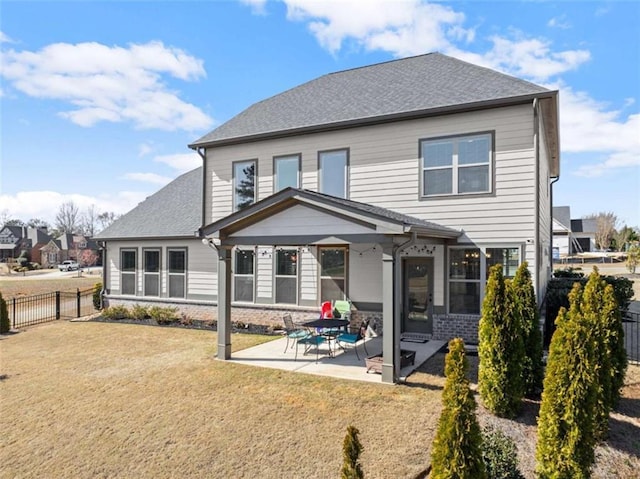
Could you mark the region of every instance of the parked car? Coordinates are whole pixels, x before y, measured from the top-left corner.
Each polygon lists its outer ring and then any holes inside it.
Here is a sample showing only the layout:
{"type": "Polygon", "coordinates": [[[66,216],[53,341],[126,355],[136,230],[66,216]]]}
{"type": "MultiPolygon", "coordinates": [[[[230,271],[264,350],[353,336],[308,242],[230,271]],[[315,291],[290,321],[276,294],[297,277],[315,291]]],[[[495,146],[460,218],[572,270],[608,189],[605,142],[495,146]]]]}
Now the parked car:
{"type": "Polygon", "coordinates": [[[65,261],[64,261],[58,265],[58,269],[61,271],[72,271],[80,269],[79,268],[79,264],[76,262],[71,260],[67,260],[65,261]]]}

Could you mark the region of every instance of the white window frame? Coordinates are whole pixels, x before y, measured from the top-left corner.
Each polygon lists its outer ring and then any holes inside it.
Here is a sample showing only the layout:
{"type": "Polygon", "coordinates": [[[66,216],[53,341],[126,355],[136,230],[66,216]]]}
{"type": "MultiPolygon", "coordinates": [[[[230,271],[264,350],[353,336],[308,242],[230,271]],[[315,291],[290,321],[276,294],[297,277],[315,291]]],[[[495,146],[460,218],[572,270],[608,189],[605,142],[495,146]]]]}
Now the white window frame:
{"type": "Polygon", "coordinates": [[[167,277],[167,296],[170,298],[186,298],[187,294],[187,282],[188,260],[187,248],[167,248],[167,257],[166,261],[167,269],[166,267],[167,277]],[[184,257],[184,268],[183,272],[171,272],[171,263],[170,259],[171,253],[177,253],[183,253],[184,257]],[[171,282],[172,278],[178,278],[182,276],[184,294],[181,296],[173,296],[171,292],[171,282]]]}
{"type": "Polygon", "coordinates": [[[120,251],[120,290],[121,294],[126,295],[130,295],[135,296],[137,293],[137,280],[138,258],[138,250],[135,248],[121,248],[120,251]],[[123,270],[123,262],[124,253],[134,253],[134,266],[133,270],[123,270]],[[129,293],[130,292],[124,293],[123,288],[124,282],[122,278],[126,276],[133,276],[133,282],[134,288],[133,292],[129,293]]]}
{"type": "Polygon", "coordinates": [[[420,169],[420,198],[432,198],[458,196],[468,196],[492,194],[494,190],[494,161],[495,137],[494,132],[480,132],[474,133],[421,139],[419,143],[420,169]],[[460,165],[458,159],[458,150],[459,144],[463,141],[475,138],[486,138],[489,142],[488,162],[468,163],[460,165]],[[477,167],[480,166],[487,166],[488,170],[488,189],[485,191],[463,192],[459,192],[459,171],[466,168],[477,167]],[[425,166],[424,150],[427,143],[452,143],[452,163],[448,165],[429,167],[425,166]],[[425,191],[425,174],[429,171],[441,171],[443,170],[451,170],[452,174],[452,179],[451,192],[447,193],[441,193],[427,194],[425,191]]]}
{"type": "Polygon", "coordinates": [[[142,260],[143,282],[143,296],[156,297],[160,297],[162,290],[161,278],[162,266],[162,252],[161,248],[142,248],[142,260]],[[158,259],[158,271],[147,271],[146,254],[151,252],[152,253],[157,253],[158,259]],[[157,294],[152,294],[148,293],[147,288],[147,277],[153,277],[154,275],[157,279],[158,289],[157,294]]]}

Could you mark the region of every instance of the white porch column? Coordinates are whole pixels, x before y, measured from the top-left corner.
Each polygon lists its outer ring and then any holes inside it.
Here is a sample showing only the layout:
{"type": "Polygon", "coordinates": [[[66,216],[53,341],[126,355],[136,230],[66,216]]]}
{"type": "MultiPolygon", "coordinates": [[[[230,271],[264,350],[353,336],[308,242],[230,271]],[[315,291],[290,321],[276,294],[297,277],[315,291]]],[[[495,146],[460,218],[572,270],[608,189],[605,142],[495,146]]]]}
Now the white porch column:
{"type": "Polygon", "coordinates": [[[220,246],[218,249],[218,303],[217,326],[218,341],[217,358],[221,360],[231,359],[231,342],[230,338],[231,330],[231,247],[220,246]]]}
{"type": "Polygon", "coordinates": [[[399,356],[396,352],[396,327],[394,319],[394,258],[392,245],[383,245],[382,263],[382,279],[383,285],[382,289],[383,333],[383,350],[382,381],[388,383],[395,383],[398,376],[399,356]]]}

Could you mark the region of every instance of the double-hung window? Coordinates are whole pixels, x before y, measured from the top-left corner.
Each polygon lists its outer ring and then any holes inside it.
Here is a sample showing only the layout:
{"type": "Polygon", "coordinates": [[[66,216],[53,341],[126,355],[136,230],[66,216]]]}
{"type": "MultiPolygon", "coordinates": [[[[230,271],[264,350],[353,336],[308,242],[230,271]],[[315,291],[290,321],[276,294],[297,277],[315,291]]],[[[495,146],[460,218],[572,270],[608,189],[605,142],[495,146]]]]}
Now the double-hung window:
{"type": "Polygon", "coordinates": [[[136,295],[136,274],[137,254],[137,250],[133,249],[122,249],[120,255],[121,287],[121,294],[126,295],[136,295]]]}
{"type": "Polygon", "coordinates": [[[327,301],[344,300],[347,296],[346,285],[347,271],[347,248],[320,248],[320,249],[320,297],[321,303],[327,301]]]}
{"type": "Polygon", "coordinates": [[[279,191],[288,187],[299,188],[300,186],[300,155],[290,155],[284,156],[274,157],[274,193],[279,191]]]}
{"type": "Polygon", "coordinates": [[[347,149],[336,150],[319,152],[318,160],[319,162],[319,192],[337,197],[344,198],[348,198],[348,176],[349,154],[347,149]]]}
{"type": "Polygon", "coordinates": [[[255,254],[253,250],[235,249],[235,256],[234,281],[234,300],[244,302],[254,302],[254,288],[255,254]]]}
{"type": "Polygon", "coordinates": [[[233,209],[236,211],[246,208],[256,201],[256,190],[257,168],[257,164],[256,160],[250,160],[246,161],[233,162],[233,209]]]}
{"type": "Polygon", "coordinates": [[[143,249],[143,286],[144,296],[160,296],[160,249],[143,249]]]}
{"type": "Polygon", "coordinates": [[[297,249],[282,249],[276,251],[275,291],[276,303],[283,304],[297,304],[297,275],[298,253],[297,249]]]}
{"type": "Polygon", "coordinates": [[[174,298],[186,298],[186,276],[187,264],[186,260],[187,256],[187,251],[184,249],[168,249],[167,255],[168,271],[168,289],[169,297],[174,298]]]}
{"type": "Polygon", "coordinates": [[[422,140],[420,144],[421,156],[421,196],[426,197],[448,195],[460,195],[490,193],[492,189],[492,169],[493,147],[492,134],[488,133],[422,140]]]}
{"type": "Polygon", "coordinates": [[[502,265],[503,272],[503,276],[508,279],[515,277],[516,272],[520,264],[520,248],[516,247],[506,247],[502,248],[486,248],[485,252],[486,262],[486,270],[485,277],[488,279],[490,268],[497,264],[502,265]]]}

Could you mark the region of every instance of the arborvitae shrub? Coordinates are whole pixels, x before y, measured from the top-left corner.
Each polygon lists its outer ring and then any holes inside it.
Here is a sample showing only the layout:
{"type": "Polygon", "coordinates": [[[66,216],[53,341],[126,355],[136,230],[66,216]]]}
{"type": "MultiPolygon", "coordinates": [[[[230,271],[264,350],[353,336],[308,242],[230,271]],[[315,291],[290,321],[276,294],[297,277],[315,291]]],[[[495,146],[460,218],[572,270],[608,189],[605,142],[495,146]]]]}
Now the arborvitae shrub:
{"type": "Polygon", "coordinates": [[[10,330],[10,322],[7,305],[5,300],[0,292],[0,334],[7,334],[10,330]]]}
{"type": "Polygon", "coordinates": [[[358,429],[351,425],[347,427],[347,433],[343,442],[343,465],[341,471],[341,479],[363,479],[364,477],[361,465],[359,462],[359,457],[363,449],[358,437],[359,433],[358,429]]]}
{"type": "Polygon", "coordinates": [[[556,329],[552,337],[543,388],[542,400],[538,422],[538,439],[536,451],[537,464],[536,469],[539,478],[586,478],[590,476],[590,469],[594,461],[594,450],[596,442],[594,434],[596,391],[595,385],[596,375],[596,368],[591,326],[584,318],[581,308],[582,287],[576,283],[570,295],[571,308],[568,312],[562,307],[556,321],[556,329]]]}
{"type": "Polygon", "coordinates": [[[484,404],[492,413],[504,417],[515,417],[519,411],[524,394],[523,365],[525,356],[521,321],[510,306],[513,302],[510,292],[511,287],[507,288],[503,275],[501,265],[496,265],[491,268],[482,309],[482,315],[479,325],[479,343],[478,347],[479,365],[478,388],[484,404]]]}
{"type": "Polygon", "coordinates": [[[92,298],[94,309],[98,310],[102,309],[102,300],[101,296],[102,288],[103,284],[99,282],[94,285],[92,298]]]}
{"type": "Polygon", "coordinates": [[[533,284],[527,262],[523,262],[519,267],[513,280],[510,284],[511,288],[511,304],[512,312],[521,323],[525,355],[523,366],[524,389],[526,395],[536,395],[541,392],[544,375],[542,341],[537,303],[533,284]]]}
{"type": "Polygon", "coordinates": [[[449,351],[445,360],[445,372],[446,380],[442,396],[443,407],[432,449],[432,464],[431,479],[457,478],[462,479],[483,479],[487,477],[482,457],[482,439],[480,429],[475,415],[476,403],[469,386],[469,381],[466,375],[468,367],[462,339],[457,338],[449,341],[449,351]]]}
{"type": "Polygon", "coordinates": [[[499,429],[494,429],[488,428],[483,431],[482,440],[482,448],[483,458],[487,473],[488,479],[525,479],[518,468],[517,449],[512,439],[507,436],[499,429]]]}

